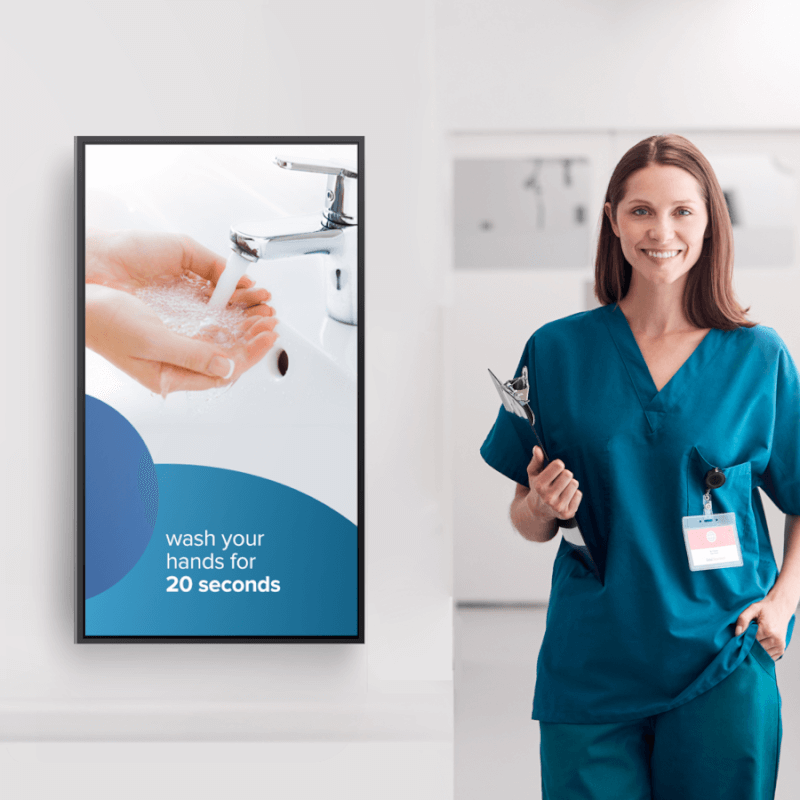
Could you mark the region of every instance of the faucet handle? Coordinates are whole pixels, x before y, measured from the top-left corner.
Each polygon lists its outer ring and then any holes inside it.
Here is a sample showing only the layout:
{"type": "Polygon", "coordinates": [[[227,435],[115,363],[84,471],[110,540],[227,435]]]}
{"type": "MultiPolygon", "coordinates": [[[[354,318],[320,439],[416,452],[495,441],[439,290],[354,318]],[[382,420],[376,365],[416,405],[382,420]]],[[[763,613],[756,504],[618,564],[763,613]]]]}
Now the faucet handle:
{"type": "Polygon", "coordinates": [[[319,173],[334,175],[342,174],[346,177],[351,178],[357,178],[357,170],[354,163],[344,160],[339,161],[335,160],[309,160],[302,162],[292,159],[283,158],[279,156],[275,158],[275,163],[280,167],[291,170],[319,173]]]}
{"type": "Polygon", "coordinates": [[[358,175],[357,168],[353,162],[328,160],[309,160],[301,161],[277,156],[274,163],[285,169],[323,174],[328,176],[324,213],[325,219],[336,227],[358,224],[357,206],[357,183],[358,175]]]}

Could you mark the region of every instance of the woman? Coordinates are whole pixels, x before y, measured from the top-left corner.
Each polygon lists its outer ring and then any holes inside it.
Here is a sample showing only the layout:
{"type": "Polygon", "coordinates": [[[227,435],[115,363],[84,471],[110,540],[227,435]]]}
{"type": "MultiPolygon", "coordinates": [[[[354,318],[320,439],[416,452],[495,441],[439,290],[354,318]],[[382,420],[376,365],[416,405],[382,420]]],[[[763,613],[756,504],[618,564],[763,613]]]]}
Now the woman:
{"type": "Polygon", "coordinates": [[[596,260],[596,292],[602,307],[543,325],[528,341],[516,374],[527,366],[536,431],[552,460],[547,465],[531,431],[503,408],[480,452],[489,464],[518,483],[510,514],[517,531],[533,542],[555,537],[558,521],[575,517],[591,558],[563,539],[555,560],[546,631],[538,659],[533,718],[540,721],[543,794],[544,798],[773,798],[781,738],[780,703],[773,666],[790,640],[800,587],[800,378],[786,346],[773,330],[747,320],[732,291],[732,231],[722,192],[707,159],[684,137],[669,135],[646,138],[625,154],[612,175],[606,197],[596,260]],[[757,486],[787,515],[784,563],[778,575],[757,486]]]}

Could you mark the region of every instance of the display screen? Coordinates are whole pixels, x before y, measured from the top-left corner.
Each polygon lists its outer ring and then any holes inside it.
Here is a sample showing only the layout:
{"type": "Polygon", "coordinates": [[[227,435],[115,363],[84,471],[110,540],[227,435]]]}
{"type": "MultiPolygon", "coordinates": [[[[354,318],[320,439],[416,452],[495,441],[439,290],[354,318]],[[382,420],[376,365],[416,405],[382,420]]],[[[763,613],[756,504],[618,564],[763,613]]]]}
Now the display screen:
{"type": "Polygon", "coordinates": [[[76,642],[164,641],[296,641],[363,642],[363,137],[132,138],[76,137],[78,349],[77,470],[78,493],[76,642]]]}

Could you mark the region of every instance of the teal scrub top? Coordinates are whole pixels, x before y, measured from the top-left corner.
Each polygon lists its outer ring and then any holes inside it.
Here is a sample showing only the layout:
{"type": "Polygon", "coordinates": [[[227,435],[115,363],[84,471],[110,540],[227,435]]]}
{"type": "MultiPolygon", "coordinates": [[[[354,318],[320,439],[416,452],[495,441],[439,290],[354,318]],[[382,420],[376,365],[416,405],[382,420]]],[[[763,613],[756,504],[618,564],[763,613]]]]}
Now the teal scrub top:
{"type": "MultiPolygon", "coordinates": [[[[529,398],[537,429],[550,459],[561,459],[579,482],[583,497],[576,517],[585,540],[602,573],[602,583],[563,538],[555,559],[545,633],[538,660],[532,718],[554,723],[610,723],[658,714],[686,703],[719,683],[745,659],[758,633],[756,623],[735,638],[734,625],[742,610],[765,597],[778,575],[758,486],[785,514],[800,515],[800,376],[784,342],[773,329],[762,325],[726,331],[712,328],[671,380],[658,392],[623,312],[614,304],[553,321],[536,330],[527,343],[515,376],[527,365],[530,384],[529,398]],[[703,514],[704,476],[713,466],[725,471],[725,484],[712,492],[713,513],[735,512],[744,566],[697,571],[690,570],[681,518],[703,514]]],[[[480,452],[488,464],[518,483],[528,486],[527,469],[536,440],[527,422],[502,408],[480,452]]],[[[796,619],[792,616],[787,635],[787,646],[796,619]]]]}

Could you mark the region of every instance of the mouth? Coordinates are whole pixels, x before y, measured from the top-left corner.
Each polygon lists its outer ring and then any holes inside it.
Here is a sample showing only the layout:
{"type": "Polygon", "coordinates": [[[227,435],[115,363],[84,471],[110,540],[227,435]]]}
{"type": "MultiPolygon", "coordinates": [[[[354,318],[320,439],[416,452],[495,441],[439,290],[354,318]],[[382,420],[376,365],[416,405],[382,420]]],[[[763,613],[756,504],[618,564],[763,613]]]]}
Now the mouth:
{"type": "Polygon", "coordinates": [[[664,260],[672,258],[683,252],[680,250],[657,250],[643,249],[642,251],[648,256],[655,259],[664,260]]]}

